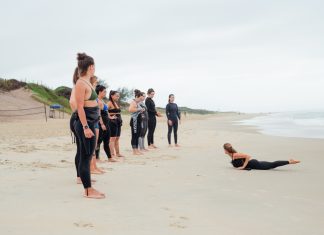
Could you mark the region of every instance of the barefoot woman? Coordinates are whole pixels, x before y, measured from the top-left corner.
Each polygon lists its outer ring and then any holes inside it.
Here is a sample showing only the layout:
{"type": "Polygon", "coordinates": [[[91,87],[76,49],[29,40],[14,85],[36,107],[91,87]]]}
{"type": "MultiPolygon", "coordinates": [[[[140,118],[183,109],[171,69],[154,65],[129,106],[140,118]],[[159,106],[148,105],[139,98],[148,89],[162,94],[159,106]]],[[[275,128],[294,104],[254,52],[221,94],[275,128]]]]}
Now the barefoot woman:
{"type": "Polygon", "coordinates": [[[291,159],[288,161],[277,161],[273,162],[259,161],[255,159],[251,159],[249,155],[241,153],[239,153],[234,149],[230,143],[225,143],[223,147],[225,152],[232,160],[231,162],[233,166],[234,167],[240,170],[252,170],[250,169],[265,170],[274,169],[274,168],[290,164],[293,164],[300,163],[300,161],[291,159]]]}
{"type": "Polygon", "coordinates": [[[95,68],[94,62],[93,58],[89,56],[84,53],[79,53],[77,57],[79,73],[80,77],[77,82],[75,88],[75,94],[77,106],[78,119],[75,123],[75,130],[80,141],[80,155],[79,172],[82,183],[85,190],[84,196],[88,198],[92,198],[101,199],[105,197],[105,195],[94,189],[91,185],[90,162],[96,146],[95,125],[99,119],[99,113],[97,100],[97,95],[90,82],[90,78],[94,76],[95,68]]]}
{"type": "Polygon", "coordinates": [[[77,178],[77,183],[81,185],[81,181],[78,168],[79,168],[80,156],[80,147],[79,138],[78,138],[75,130],[74,125],[77,120],[77,106],[75,96],[75,87],[76,83],[79,78],[79,74],[78,67],[76,67],[74,72],[73,79],[73,88],[71,92],[70,100],[69,101],[72,112],[72,114],[70,120],[70,129],[74,135],[77,148],[77,151],[75,157],[75,163],[77,178]]]}
{"type": "Polygon", "coordinates": [[[118,101],[120,97],[120,95],[118,91],[111,90],[109,94],[108,110],[109,114],[109,118],[110,120],[109,125],[111,132],[111,137],[109,147],[110,145],[110,151],[112,156],[109,160],[109,161],[114,162],[118,161],[117,157],[122,157],[124,156],[120,154],[119,141],[121,134],[122,119],[120,106],[118,105],[118,101]]]}
{"type": "Polygon", "coordinates": [[[179,122],[181,125],[181,118],[179,109],[177,105],[174,101],[175,101],[175,97],[172,93],[171,95],[170,93],[168,103],[166,107],[166,114],[168,121],[168,134],[167,136],[169,145],[171,148],[171,139],[172,129],[174,133],[174,138],[176,148],[177,147],[179,147],[178,142],[178,133],[177,135],[178,130],[178,126],[179,122]]]}
{"type": "Polygon", "coordinates": [[[155,95],[155,93],[154,89],[150,88],[147,93],[147,97],[145,101],[145,104],[147,108],[148,116],[148,132],[147,136],[148,142],[148,147],[149,149],[153,149],[157,148],[154,144],[154,134],[156,126],[156,116],[161,117],[162,115],[158,112],[156,111],[155,104],[153,99],[155,95]]]}
{"type": "Polygon", "coordinates": [[[140,103],[143,99],[142,98],[142,92],[136,89],[134,92],[135,92],[135,98],[130,104],[129,111],[131,114],[130,124],[131,128],[131,133],[132,137],[131,138],[131,143],[133,150],[133,154],[136,155],[142,155],[143,153],[139,151],[138,146],[139,148],[139,139],[141,132],[141,114],[146,111],[145,110],[145,109],[141,107],[140,103]]]}

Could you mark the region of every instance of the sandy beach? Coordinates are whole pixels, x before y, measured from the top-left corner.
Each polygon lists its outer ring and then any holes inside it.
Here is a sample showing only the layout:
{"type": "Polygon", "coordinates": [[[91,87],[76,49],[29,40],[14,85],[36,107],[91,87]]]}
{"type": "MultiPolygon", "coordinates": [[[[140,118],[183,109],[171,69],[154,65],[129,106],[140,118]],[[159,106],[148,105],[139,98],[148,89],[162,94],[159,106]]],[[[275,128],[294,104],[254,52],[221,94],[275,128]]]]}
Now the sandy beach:
{"type": "Polygon", "coordinates": [[[97,181],[95,187],[106,193],[107,198],[102,201],[82,198],[82,185],[77,185],[74,164],[75,146],[72,142],[68,126],[69,119],[49,119],[47,123],[42,117],[29,120],[0,121],[0,178],[2,187],[0,189],[0,220],[1,234],[10,235],[27,234],[38,235],[51,234],[55,235],[74,234],[150,235],[181,234],[191,235],[240,234],[258,235],[263,234],[286,234],[317,235],[324,234],[324,189],[323,184],[324,170],[324,140],[312,139],[275,137],[260,134],[255,127],[235,125],[234,121],[245,119],[252,115],[224,114],[201,116],[189,116],[184,119],[179,130],[179,142],[182,148],[168,148],[166,137],[167,128],[165,119],[160,118],[154,140],[159,149],[151,151],[143,156],[131,156],[129,117],[125,116],[121,140],[121,149],[126,158],[119,163],[103,163],[99,165],[108,173],[93,176],[97,181]],[[291,165],[268,171],[242,171],[234,169],[229,163],[230,159],[223,153],[222,144],[229,141],[241,152],[247,153],[260,160],[285,160],[293,157],[302,161],[299,165],[291,165]]]}

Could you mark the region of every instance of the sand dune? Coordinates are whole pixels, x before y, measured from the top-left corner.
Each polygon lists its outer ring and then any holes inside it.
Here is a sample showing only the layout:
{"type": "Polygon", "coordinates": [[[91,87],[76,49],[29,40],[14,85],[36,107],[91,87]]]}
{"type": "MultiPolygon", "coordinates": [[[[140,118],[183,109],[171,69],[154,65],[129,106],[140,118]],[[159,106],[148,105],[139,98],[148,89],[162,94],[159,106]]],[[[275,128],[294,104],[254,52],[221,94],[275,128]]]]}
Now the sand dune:
{"type": "Polygon", "coordinates": [[[17,120],[22,120],[29,119],[27,120],[44,119],[45,121],[44,112],[44,105],[32,98],[32,92],[23,88],[22,88],[8,92],[0,91],[0,122],[7,122],[17,120]],[[13,111],[18,109],[20,111],[13,111]],[[22,109],[28,109],[26,110],[20,110],[22,109]],[[11,109],[12,111],[6,111],[11,109]],[[34,115],[29,115],[32,114],[34,115]]]}

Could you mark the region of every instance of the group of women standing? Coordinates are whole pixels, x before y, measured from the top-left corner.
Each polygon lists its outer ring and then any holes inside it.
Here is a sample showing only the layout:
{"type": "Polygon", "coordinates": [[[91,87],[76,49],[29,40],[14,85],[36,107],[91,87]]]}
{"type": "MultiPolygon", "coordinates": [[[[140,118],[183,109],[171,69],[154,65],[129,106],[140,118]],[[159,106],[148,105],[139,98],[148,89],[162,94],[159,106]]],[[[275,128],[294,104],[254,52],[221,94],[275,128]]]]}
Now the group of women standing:
{"type": "MultiPolygon", "coordinates": [[[[124,156],[120,153],[119,143],[123,121],[121,117],[121,109],[118,103],[120,95],[117,91],[110,91],[108,103],[104,100],[107,94],[106,87],[102,85],[98,85],[97,77],[95,75],[95,66],[94,59],[84,53],[78,53],[77,57],[78,65],[74,72],[73,80],[74,86],[71,93],[70,102],[72,113],[70,121],[70,128],[74,135],[76,140],[77,148],[75,159],[75,164],[77,176],[77,183],[83,184],[84,190],[84,197],[99,199],[105,198],[105,194],[100,192],[92,187],[91,174],[102,174],[106,173],[96,165],[100,154],[100,147],[103,142],[103,150],[107,156],[109,162],[117,162],[119,158],[124,156]]],[[[149,149],[156,149],[154,142],[154,134],[156,126],[156,117],[162,117],[161,113],[157,112],[153,99],[155,92],[151,87],[147,93],[147,99],[145,93],[135,89],[135,97],[131,102],[129,108],[131,115],[130,123],[132,136],[131,143],[134,155],[141,155],[149,149]],[[144,141],[147,133],[148,148],[145,148],[144,141]]],[[[174,133],[175,143],[178,148],[177,141],[178,118],[180,121],[180,113],[177,106],[174,102],[174,95],[169,95],[169,103],[166,108],[166,115],[168,119],[168,141],[171,146],[171,133],[173,128],[174,133]]]]}

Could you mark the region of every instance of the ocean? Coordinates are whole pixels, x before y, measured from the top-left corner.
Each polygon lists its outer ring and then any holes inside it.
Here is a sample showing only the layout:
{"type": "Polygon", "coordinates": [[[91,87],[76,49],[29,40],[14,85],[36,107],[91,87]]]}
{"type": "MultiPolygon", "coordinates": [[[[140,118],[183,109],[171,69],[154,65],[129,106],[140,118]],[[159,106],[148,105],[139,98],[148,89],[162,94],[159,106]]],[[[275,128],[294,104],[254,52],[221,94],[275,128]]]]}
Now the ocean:
{"type": "Polygon", "coordinates": [[[261,133],[275,136],[292,137],[311,138],[324,139],[324,111],[320,112],[290,112],[272,113],[265,115],[254,117],[255,118],[240,121],[236,124],[241,125],[250,125],[255,126],[259,129],[261,133]]]}

